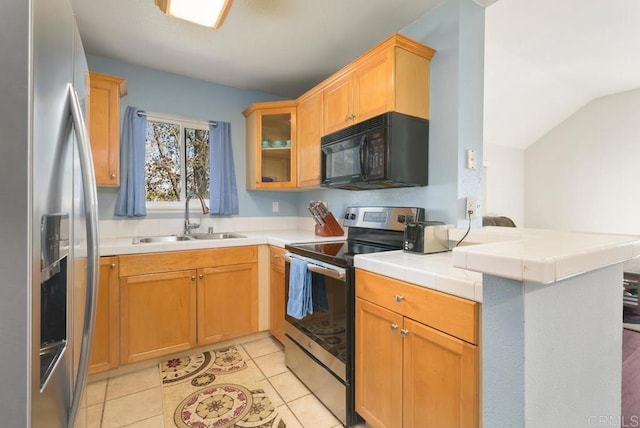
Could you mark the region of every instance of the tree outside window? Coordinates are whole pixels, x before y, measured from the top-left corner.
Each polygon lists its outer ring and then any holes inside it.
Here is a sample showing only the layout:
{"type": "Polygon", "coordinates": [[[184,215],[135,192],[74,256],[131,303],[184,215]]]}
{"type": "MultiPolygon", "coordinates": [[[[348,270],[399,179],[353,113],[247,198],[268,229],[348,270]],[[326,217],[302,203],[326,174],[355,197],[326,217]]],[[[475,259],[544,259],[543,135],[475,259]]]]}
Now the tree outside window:
{"type": "Polygon", "coordinates": [[[209,131],[205,123],[200,128],[192,125],[187,126],[179,121],[174,122],[150,119],[147,123],[145,150],[145,167],[146,201],[151,202],[176,202],[185,200],[186,195],[193,192],[201,196],[205,200],[209,198],[209,131]]]}

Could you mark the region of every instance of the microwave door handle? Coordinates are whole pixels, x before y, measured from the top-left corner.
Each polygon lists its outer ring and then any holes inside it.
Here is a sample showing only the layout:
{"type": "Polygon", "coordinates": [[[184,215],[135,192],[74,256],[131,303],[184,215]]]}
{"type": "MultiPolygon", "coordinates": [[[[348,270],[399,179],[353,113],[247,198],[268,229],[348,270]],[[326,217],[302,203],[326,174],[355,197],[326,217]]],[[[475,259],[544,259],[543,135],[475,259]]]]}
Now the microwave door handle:
{"type": "Polygon", "coordinates": [[[367,136],[363,135],[360,141],[359,147],[360,169],[360,173],[363,180],[366,180],[368,177],[367,163],[368,159],[368,147],[367,136]]]}

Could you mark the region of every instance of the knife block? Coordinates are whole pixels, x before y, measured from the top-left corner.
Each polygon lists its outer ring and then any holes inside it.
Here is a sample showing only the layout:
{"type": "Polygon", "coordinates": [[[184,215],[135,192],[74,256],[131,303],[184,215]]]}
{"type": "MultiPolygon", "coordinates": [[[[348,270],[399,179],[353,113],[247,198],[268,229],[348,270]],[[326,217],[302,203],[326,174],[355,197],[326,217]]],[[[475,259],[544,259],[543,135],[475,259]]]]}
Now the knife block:
{"type": "Polygon", "coordinates": [[[323,225],[316,224],[315,229],[315,236],[343,236],[344,232],[343,230],[331,212],[328,212],[322,219],[324,223],[323,225]]]}

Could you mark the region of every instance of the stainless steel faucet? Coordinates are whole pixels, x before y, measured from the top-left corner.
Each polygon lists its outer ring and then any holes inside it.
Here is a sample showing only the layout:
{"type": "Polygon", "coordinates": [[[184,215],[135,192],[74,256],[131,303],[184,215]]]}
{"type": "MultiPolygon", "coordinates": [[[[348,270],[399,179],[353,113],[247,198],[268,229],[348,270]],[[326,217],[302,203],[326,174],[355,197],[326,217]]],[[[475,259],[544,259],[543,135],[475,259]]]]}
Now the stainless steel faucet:
{"type": "Polygon", "coordinates": [[[185,205],[185,211],[184,230],[183,235],[190,235],[191,230],[195,229],[200,227],[200,223],[194,223],[190,222],[189,215],[189,203],[192,198],[195,197],[199,198],[201,203],[203,214],[208,214],[209,210],[204,201],[201,195],[194,192],[189,192],[186,198],[185,205]]]}

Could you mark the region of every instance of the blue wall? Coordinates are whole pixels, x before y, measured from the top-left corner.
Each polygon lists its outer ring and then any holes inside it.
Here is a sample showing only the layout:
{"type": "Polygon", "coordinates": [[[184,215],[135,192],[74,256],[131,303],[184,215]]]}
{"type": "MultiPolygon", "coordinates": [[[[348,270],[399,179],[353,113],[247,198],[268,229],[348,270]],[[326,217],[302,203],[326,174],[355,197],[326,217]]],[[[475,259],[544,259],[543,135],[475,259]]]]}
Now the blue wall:
{"type": "MultiPolygon", "coordinates": [[[[431,62],[430,102],[429,185],[425,187],[361,191],[321,190],[303,193],[298,209],[301,213],[309,200],[328,200],[330,210],[341,214],[348,205],[402,205],[425,207],[429,220],[440,220],[466,227],[465,212],[465,197],[474,195],[481,201],[482,130],[484,47],[484,8],[469,0],[449,0],[403,29],[401,33],[435,49],[436,53],[431,62]],[[469,170],[464,168],[466,149],[475,149],[478,154],[478,170],[469,170]]],[[[480,226],[481,220],[474,220],[474,226],[480,226]]]]}
{"type": "MultiPolygon", "coordinates": [[[[169,114],[196,119],[225,121],[231,123],[233,148],[241,216],[293,216],[297,215],[298,194],[278,192],[250,192],[246,190],[245,161],[245,120],[242,112],[250,103],[282,99],[280,97],[260,92],[248,91],[142,67],[102,57],[87,55],[89,70],[122,77],[127,80],[128,93],[120,101],[121,124],[126,106],[131,105],[150,112],[169,114]],[[272,214],[271,202],[279,201],[279,214],[272,214]]],[[[113,216],[117,189],[101,187],[98,191],[99,215],[101,219],[124,218],[113,216]]],[[[182,212],[167,214],[149,214],[146,218],[173,217],[182,217],[182,212]]]]}
{"type": "MultiPolygon", "coordinates": [[[[309,216],[305,206],[312,200],[328,201],[329,209],[337,215],[342,214],[346,206],[379,205],[406,205],[426,208],[428,219],[445,221],[462,227],[467,225],[464,213],[466,196],[475,196],[481,201],[484,28],[484,8],[469,0],[449,0],[403,29],[401,33],[435,49],[436,53],[431,62],[429,186],[425,187],[362,191],[328,190],[323,189],[296,193],[245,191],[245,122],[241,111],[252,102],[280,99],[275,96],[258,92],[247,91],[136,66],[90,55],[88,61],[91,70],[127,78],[129,93],[121,102],[121,106],[132,105],[152,112],[173,114],[186,117],[227,121],[231,122],[241,216],[271,216],[271,201],[280,201],[280,215],[309,216]],[[464,169],[466,149],[475,149],[478,154],[478,170],[464,169]]],[[[113,218],[116,190],[101,188],[99,192],[100,219],[113,218]]],[[[474,227],[482,223],[479,219],[474,222],[474,227]]]]}

